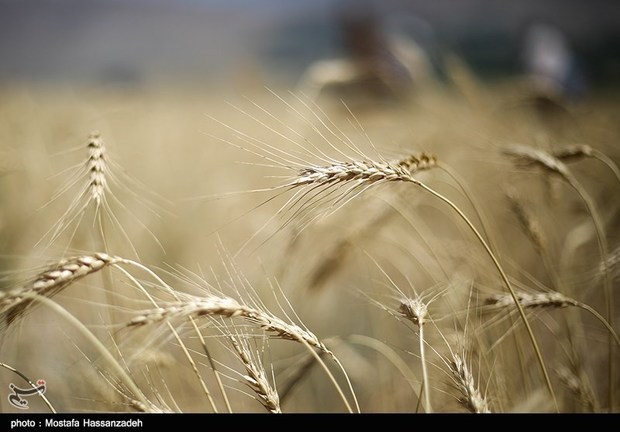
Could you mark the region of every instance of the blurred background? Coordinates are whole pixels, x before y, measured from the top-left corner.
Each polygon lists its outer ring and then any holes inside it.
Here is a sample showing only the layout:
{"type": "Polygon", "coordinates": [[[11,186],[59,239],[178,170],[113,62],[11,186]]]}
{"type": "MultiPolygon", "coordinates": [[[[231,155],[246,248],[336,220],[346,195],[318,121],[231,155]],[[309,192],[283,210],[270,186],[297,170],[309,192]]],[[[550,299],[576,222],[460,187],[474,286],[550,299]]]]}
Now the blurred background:
{"type": "MultiPolygon", "coordinates": [[[[373,1],[324,0],[308,1],[269,0],[180,0],[172,2],[161,0],[0,0],[0,79],[4,84],[17,81],[141,86],[179,84],[242,91],[254,85],[278,86],[296,84],[308,66],[319,59],[350,55],[351,47],[347,43],[347,22],[372,18],[372,25],[383,34],[397,34],[407,37],[423,49],[437,75],[442,76],[445,57],[449,52],[458,55],[478,74],[488,80],[517,75],[531,68],[532,60],[527,58],[534,26],[544,24],[559,36],[584,84],[598,89],[614,85],[620,72],[620,3],[613,0],[523,0],[518,2],[486,0],[395,0],[373,1]]],[[[557,41],[547,42],[549,56],[558,55],[557,41]]]]}

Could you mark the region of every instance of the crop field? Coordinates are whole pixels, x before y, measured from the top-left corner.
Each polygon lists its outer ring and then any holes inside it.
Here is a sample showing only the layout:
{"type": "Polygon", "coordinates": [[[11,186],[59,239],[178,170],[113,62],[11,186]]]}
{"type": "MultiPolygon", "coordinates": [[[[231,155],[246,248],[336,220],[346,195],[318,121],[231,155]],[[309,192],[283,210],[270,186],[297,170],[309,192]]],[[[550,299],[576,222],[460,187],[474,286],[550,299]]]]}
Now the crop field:
{"type": "Polygon", "coordinates": [[[614,92],[594,93],[576,102],[540,93],[515,80],[485,83],[464,67],[455,67],[444,82],[431,82],[388,100],[327,91],[316,98],[288,88],[250,87],[236,94],[183,87],[167,89],[4,85],[0,90],[0,381],[0,412],[19,412],[19,403],[35,412],[603,412],[620,410],[620,345],[618,283],[620,279],[620,105],[614,92]],[[45,393],[9,397],[9,385],[25,390],[39,387],[44,379],[45,393]]]}

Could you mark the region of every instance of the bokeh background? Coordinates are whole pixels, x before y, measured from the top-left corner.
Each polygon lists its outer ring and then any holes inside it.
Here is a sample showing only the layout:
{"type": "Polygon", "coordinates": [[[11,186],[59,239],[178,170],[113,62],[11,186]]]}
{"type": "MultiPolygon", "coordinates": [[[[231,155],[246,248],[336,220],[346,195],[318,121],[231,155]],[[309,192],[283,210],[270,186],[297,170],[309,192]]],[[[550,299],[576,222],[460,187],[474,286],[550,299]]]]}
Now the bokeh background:
{"type": "Polygon", "coordinates": [[[197,86],[225,88],[241,91],[252,85],[263,84],[273,86],[283,83],[295,84],[309,64],[318,59],[343,55],[341,18],[343,14],[356,14],[365,9],[374,11],[383,30],[409,35],[427,51],[437,70],[441,74],[443,56],[450,51],[459,55],[477,72],[487,77],[503,77],[524,72],[523,52],[527,30],[533,23],[544,23],[555,27],[563,34],[585,76],[597,86],[614,85],[620,72],[620,5],[612,0],[573,0],[525,1],[458,0],[420,1],[389,0],[380,2],[335,0],[301,1],[267,0],[257,2],[249,0],[183,0],[172,2],[155,0],[89,1],[70,0],[37,1],[1,0],[0,5],[0,79],[4,82],[23,81],[137,86],[188,83],[197,86]]]}

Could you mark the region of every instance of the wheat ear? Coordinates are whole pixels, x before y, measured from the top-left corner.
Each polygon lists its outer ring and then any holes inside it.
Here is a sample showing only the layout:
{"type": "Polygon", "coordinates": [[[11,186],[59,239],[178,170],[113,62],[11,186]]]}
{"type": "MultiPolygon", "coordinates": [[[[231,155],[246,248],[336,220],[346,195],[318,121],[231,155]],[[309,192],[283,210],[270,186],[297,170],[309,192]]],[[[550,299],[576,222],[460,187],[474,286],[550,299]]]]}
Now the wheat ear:
{"type": "Polygon", "coordinates": [[[247,375],[242,375],[242,378],[247,386],[255,392],[257,399],[265,408],[269,413],[281,413],[280,402],[277,391],[272,387],[267,378],[263,367],[255,362],[247,344],[238,339],[230,333],[229,338],[230,342],[246,369],[247,375]]]}
{"type": "MultiPolygon", "coordinates": [[[[217,414],[218,410],[214,400],[195,362],[185,344],[174,327],[170,322],[166,322],[169,329],[177,341],[189,363],[201,386],[203,391],[209,402],[214,412],[217,414]]],[[[160,283],[170,291],[175,298],[178,298],[177,294],[159,276],[143,265],[135,261],[127,260],[126,263],[133,265],[145,271],[156,279],[160,283]]],[[[124,269],[120,269],[145,295],[156,308],[158,304],[137,279],[124,269]]],[[[229,402],[220,380],[219,374],[214,367],[213,370],[223,395],[224,400],[229,412],[232,412],[229,402]]],[[[200,339],[209,361],[213,361],[206,347],[204,339],[194,321],[190,317],[190,320],[200,339]]]]}
{"type": "MultiPolygon", "coordinates": [[[[315,349],[322,353],[329,355],[344,372],[344,369],[337,358],[312,332],[295,324],[286,322],[270,313],[240,303],[230,297],[210,295],[206,297],[198,297],[184,294],[184,301],[163,303],[157,308],[143,311],[124,325],[130,327],[142,326],[165,321],[170,325],[169,319],[185,317],[197,318],[216,315],[228,318],[240,317],[251,323],[256,325],[279,338],[298,342],[304,345],[321,365],[340,395],[349,412],[353,412],[352,408],[333,375],[316,352],[315,349]]],[[[357,399],[354,397],[357,406],[357,399]]]]}
{"type": "Polygon", "coordinates": [[[6,322],[8,326],[26,311],[32,302],[32,296],[51,297],[73,283],[110,265],[123,262],[122,258],[111,256],[105,253],[95,253],[91,255],[84,255],[61,260],[34,278],[34,280],[18,288],[0,294],[0,315],[6,315],[6,322]]]}
{"type": "Polygon", "coordinates": [[[419,170],[428,169],[436,165],[436,157],[425,153],[417,155],[412,155],[396,161],[380,162],[365,160],[353,161],[338,163],[326,166],[317,166],[304,168],[299,171],[297,178],[288,184],[291,188],[309,185],[328,185],[334,183],[339,183],[356,181],[362,184],[366,185],[396,181],[410,181],[414,179],[410,176],[419,170]]]}
{"type": "Polygon", "coordinates": [[[399,296],[398,310],[396,311],[369,297],[372,302],[390,314],[398,318],[404,318],[414,324],[418,329],[418,335],[420,358],[422,370],[422,381],[420,389],[418,393],[418,406],[416,410],[417,413],[422,401],[421,397],[424,396],[424,407],[427,413],[432,413],[432,407],[430,397],[430,387],[427,368],[426,351],[426,341],[424,335],[424,327],[427,322],[428,312],[428,305],[443,293],[437,294],[427,302],[412,288],[416,297],[407,296],[398,286],[395,282],[379,264],[373,257],[369,256],[388,281],[390,285],[399,296]]]}
{"type": "MultiPolygon", "coordinates": [[[[364,185],[364,190],[368,187],[381,183],[390,182],[401,182],[412,183],[423,189],[450,206],[468,226],[482,245],[498,271],[501,278],[515,301],[533,347],[547,386],[557,409],[557,402],[546,366],[532,329],[522,307],[518,301],[513,288],[507,276],[492,250],[476,228],[462,211],[452,201],[413,177],[411,172],[404,168],[409,166],[406,158],[403,163],[398,162],[376,162],[360,161],[339,163],[321,167],[311,167],[302,169],[299,173],[299,177],[286,185],[291,188],[312,185],[320,186],[352,181],[356,183],[353,187],[364,185]]],[[[424,158],[415,158],[424,161],[420,166],[429,166],[438,162],[432,155],[424,158]]]]}
{"type": "MultiPolygon", "coordinates": [[[[606,262],[608,247],[604,229],[601,219],[591,197],[562,161],[551,154],[539,149],[519,144],[514,144],[506,147],[504,152],[527,166],[537,166],[551,173],[559,175],[572,187],[582,200],[592,218],[594,224],[601,261],[606,262]]],[[[606,306],[606,319],[610,326],[614,329],[614,299],[610,273],[606,267],[604,275],[604,289],[606,306]]],[[[610,333],[609,338],[608,360],[609,366],[609,405],[612,410],[615,403],[615,373],[614,348],[611,342],[612,335],[610,333]]],[[[516,298],[515,302],[519,305],[516,298]]]]}
{"type": "Polygon", "coordinates": [[[594,149],[588,145],[580,144],[573,145],[554,151],[553,154],[556,158],[564,162],[569,162],[579,160],[585,158],[594,158],[608,166],[615,176],[619,183],[620,181],[620,171],[617,165],[613,161],[613,160],[599,150],[594,149]]]}
{"type": "Polygon", "coordinates": [[[452,360],[448,362],[449,368],[453,376],[453,380],[462,396],[458,401],[467,409],[473,413],[491,413],[485,397],[481,394],[479,389],[476,385],[474,378],[463,356],[459,354],[453,353],[452,360]]]}
{"type": "Polygon", "coordinates": [[[87,170],[89,174],[89,180],[88,189],[92,199],[95,201],[97,208],[101,206],[107,186],[106,173],[107,169],[106,160],[106,151],[100,132],[93,132],[88,138],[88,142],[87,147],[88,151],[87,166],[87,170]]]}
{"type": "Polygon", "coordinates": [[[315,348],[333,356],[324,344],[312,333],[294,324],[287,323],[279,318],[259,309],[253,308],[240,303],[234,299],[229,297],[210,295],[206,297],[198,297],[187,295],[185,301],[161,303],[157,308],[143,311],[128,322],[127,327],[141,326],[181,317],[201,317],[215,315],[229,318],[240,317],[263,328],[265,331],[273,333],[280,338],[299,342],[304,341],[315,348]]]}
{"type": "Polygon", "coordinates": [[[522,201],[514,188],[508,188],[505,194],[509,202],[511,210],[517,218],[521,227],[542,259],[544,265],[555,287],[559,290],[562,285],[561,279],[553,267],[550,257],[549,248],[549,244],[543,228],[538,220],[534,216],[528,207],[522,201]]]}
{"type": "Polygon", "coordinates": [[[91,202],[94,203],[98,234],[103,244],[103,250],[107,250],[103,230],[102,209],[111,214],[106,196],[110,191],[108,179],[111,175],[108,165],[107,152],[104,142],[99,132],[93,132],[88,136],[87,145],[87,159],[72,176],[67,183],[54,194],[50,201],[50,203],[73,188],[76,184],[81,183],[80,189],[74,196],[70,205],[59,219],[47,232],[39,242],[49,234],[50,235],[49,244],[54,243],[76,220],[77,222],[71,237],[75,234],[81,220],[91,202]]]}
{"type": "Polygon", "coordinates": [[[579,397],[584,405],[586,405],[591,412],[598,412],[598,405],[591,388],[588,386],[584,385],[582,381],[577,374],[572,371],[566,366],[563,366],[556,369],[556,373],[560,381],[567,386],[569,390],[579,397]]]}
{"type": "Polygon", "coordinates": [[[427,305],[423,302],[421,298],[417,297],[415,298],[404,298],[400,301],[399,310],[401,315],[418,327],[419,338],[419,348],[422,368],[423,382],[423,388],[425,404],[426,413],[432,413],[432,408],[430,400],[430,385],[429,385],[425,351],[424,328],[428,311],[427,305]]]}
{"type": "Polygon", "coordinates": [[[515,291],[502,267],[488,245],[475,227],[463,212],[450,200],[419,181],[415,180],[414,183],[449,205],[461,218],[467,224],[481,244],[493,262],[510,294],[515,300],[519,314],[524,323],[527,332],[535,353],[548,390],[552,398],[557,410],[557,401],[546,366],[539,347],[530,324],[522,307],[518,301],[515,291]]]}
{"type": "MultiPolygon", "coordinates": [[[[586,304],[566,296],[559,292],[552,291],[546,292],[530,293],[518,290],[517,294],[518,302],[526,309],[542,308],[549,309],[564,308],[570,306],[578,307],[590,313],[600,321],[606,328],[609,332],[610,337],[614,339],[617,345],[620,347],[620,338],[611,325],[603,316],[590,306],[586,304]]],[[[513,297],[502,294],[493,294],[484,299],[485,304],[502,308],[516,306],[513,297]]]]}

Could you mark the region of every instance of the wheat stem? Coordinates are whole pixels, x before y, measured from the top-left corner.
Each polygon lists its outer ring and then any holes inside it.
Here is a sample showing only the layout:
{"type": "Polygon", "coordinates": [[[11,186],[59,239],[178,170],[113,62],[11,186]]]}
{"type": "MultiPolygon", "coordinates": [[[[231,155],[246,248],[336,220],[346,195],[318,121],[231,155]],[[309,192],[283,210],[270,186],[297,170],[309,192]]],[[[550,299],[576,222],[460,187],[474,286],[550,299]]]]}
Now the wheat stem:
{"type": "MultiPolygon", "coordinates": [[[[574,146],[559,152],[559,157],[550,154],[541,150],[522,145],[512,145],[505,149],[506,153],[515,157],[527,164],[539,166],[552,173],[560,175],[576,192],[580,196],[591,216],[595,227],[597,242],[602,261],[606,263],[608,247],[601,219],[590,196],[573,175],[560,158],[568,159],[579,156],[589,156],[594,153],[589,146],[574,146]]],[[[612,334],[608,335],[609,401],[609,409],[613,410],[615,402],[615,377],[614,346],[611,342],[612,334]]],[[[613,310],[614,304],[613,293],[609,268],[605,268],[604,275],[604,291],[607,310],[607,321],[614,328],[614,317],[613,310]]],[[[610,167],[615,166],[612,162],[610,167]]]]}
{"type": "MultiPolygon", "coordinates": [[[[578,195],[580,196],[591,215],[595,228],[598,246],[602,261],[606,261],[608,248],[607,242],[601,220],[597,210],[589,195],[573,175],[569,173],[565,177],[570,186],[574,188],[578,195]]],[[[614,326],[614,299],[610,273],[609,269],[606,266],[603,276],[607,320],[612,329],[614,326]]],[[[608,336],[610,340],[608,352],[609,376],[609,409],[613,411],[615,403],[615,379],[616,373],[614,357],[614,349],[611,343],[611,332],[608,336]]]]}
{"type": "Polygon", "coordinates": [[[424,184],[417,180],[412,179],[412,182],[446,203],[458,214],[469,227],[480,242],[487,253],[493,262],[499,273],[501,278],[515,301],[521,318],[523,321],[545,380],[547,388],[554,402],[556,409],[558,409],[557,401],[545,363],[532,329],[523,309],[517,298],[516,294],[509,280],[502,267],[488,245],[473,224],[469,220],[465,214],[450,200],[424,184]]]}
{"type": "Polygon", "coordinates": [[[40,302],[52,309],[69,322],[95,347],[129,389],[139,401],[146,405],[148,401],[140,389],[136,385],[132,379],[111,354],[83,323],[56,302],[46,297],[32,293],[27,296],[33,300],[40,302]]]}
{"type": "MultiPolygon", "coordinates": [[[[193,359],[191,356],[184,343],[170,322],[166,322],[168,327],[179,344],[182,348],[183,352],[191,366],[193,371],[202,387],[203,392],[207,398],[212,409],[216,414],[218,411],[217,407],[213,398],[193,359]]],[[[120,266],[116,267],[123,272],[141,291],[157,309],[158,305],[154,299],[136,278],[120,266]]],[[[162,283],[165,284],[155,273],[141,264],[130,260],[123,260],[124,263],[133,265],[146,271],[162,283]]]]}

